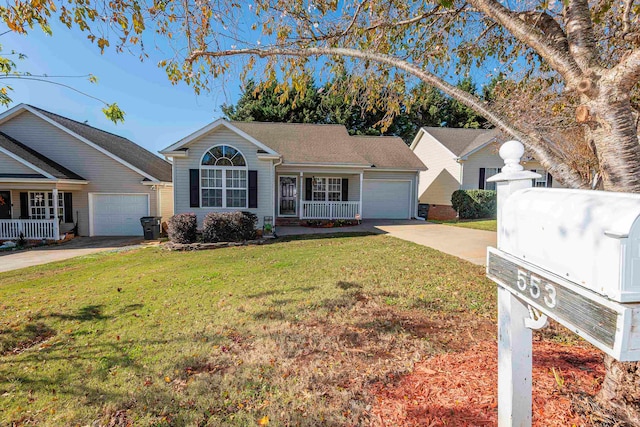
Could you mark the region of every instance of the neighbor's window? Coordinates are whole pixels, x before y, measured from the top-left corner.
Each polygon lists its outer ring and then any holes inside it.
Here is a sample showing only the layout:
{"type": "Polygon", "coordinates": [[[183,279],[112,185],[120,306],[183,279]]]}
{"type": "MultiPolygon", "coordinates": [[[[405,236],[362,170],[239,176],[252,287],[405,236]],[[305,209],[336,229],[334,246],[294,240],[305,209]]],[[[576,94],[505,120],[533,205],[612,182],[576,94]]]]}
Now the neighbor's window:
{"type": "Polygon", "coordinates": [[[202,159],[200,172],[201,180],[201,196],[202,202],[201,206],[206,207],[233,208],[247,208],[247,175],[246,160],[238,150],[230,146],[220,145],[212,148],[206,152],[202,159]]]}
{"type": "Polygon", "coordinates": [[[485,184],[484,189],[486,190],[490,190],[495,191],[496,189],[496,183],[494,182],[487,182],[487,180],[491,177],[500,173],[501,169],[502,168],[486,168],[485,171],[485,184]]]}
{"type": "Polygon", "coordinates": [[[543,169],[533,169],[530,171],[537,173],[541,175],[541,177],[533,180],[533,186],[536,187],[550,187],[551,185],[551,181],[549,178],[549,173],[547,172],[543,169]]]}
{"type": "Polygon", "coordinates": [[[341,201],[342,195],[342,178],[319,178],[317,177],[313,179],[312,197],[313,201],[341,201]]]}
{"type": "MultiPolygon", "coordinates": [[[[30,219],[54,219],[54,209],[53,196],[52,192],[29,192],[29,209],[30,219]]],[[[58,218],[64,218],[64,197],[62,192],[58,192],[58,200],[57,204],[58,214],[58,218]]]]}

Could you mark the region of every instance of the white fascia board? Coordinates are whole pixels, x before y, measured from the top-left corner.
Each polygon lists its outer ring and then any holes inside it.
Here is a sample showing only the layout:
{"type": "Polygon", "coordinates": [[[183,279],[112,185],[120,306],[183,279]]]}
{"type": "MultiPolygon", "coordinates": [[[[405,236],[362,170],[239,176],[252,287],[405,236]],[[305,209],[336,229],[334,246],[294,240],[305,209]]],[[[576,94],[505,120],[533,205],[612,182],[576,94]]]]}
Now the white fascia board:
{"type": "Polygon", "coordinates": [[[46,177],[52,180],[58,179],[52,175],[22,158],[15,154],[1,147],[0,148],[0,152],[6,155],[16,161],[46,177]]]}
{"type": "Polygon", "coordinates": [[[379,167],[373,168],[371,169],[375,171],[386,172],[414,172],[425,171],[429,169],[425,166],[424,168],[385,168],[379,167]]]}
{"type": "Polygon", "coordinates": [[[456,161],[464,161],[468,160],[469,156],[473,155],[474,154],[484,148],[491,143],[495,142],[498,138],[494,137],[489,140],[481,145],[459,157],[456,158],[456,161]]]}
{"type": "Polygon", "coordinates": [[[266,154],[257,154],[257,158],[260,160],[278,160],[282,157],[278,155],[266,154]]]}
{"type": "Polygon", "coordinates": [[[439,144],[452,155],[454,159],[455,159],[459,158],[447,147],[438,139],[428,132],[426,129],[422,128],[420,129],[427,135],[437,142],[439,144]]]}
{"type": "Polygon", "coordinates": [[[10,119],[14,116],[24,111],[28,111],[43,120],[73,137],[81,141],[114,160],[123,165],[145,177],[153,181],[158,181],[156,178],[139,169],[105,149],[85,138],[77,134],[64,126],[44,115],[30,106],[25,104],[21,104],[0,115],[0,124],[10,119]]]}
{"type": "Polygon", "coordinates": [[[418,132],[412,141],[411,146],[410,144],[410,149],[413,151],[417,145],[420,140],[422,136],[426,131],[424,128],[420,128],[418,132]]]}
{"type": "Polygon", "coordinates": [[[323,168],[325,167],[330,168],[334,167],[335,168],[359,168],[368,169],[372,168],[372,165],[355,164],[341,163],[343,164],[337,163],[332,164],[330,163],[286,163],[286,162],[282,164],[282,166],[293,167],[319,167],[323,168]]]}
{"type": "Polygon", "coordinates": [[[146,181],[141,181],[141,184],[147,186],[153,186],[172,187],[174,183],[170,182],[160,181],[156,182],[146,181]]]}
{"type": "Polygon", "coordinates": [[[24,179],[16,178],[0,178],[0,182],[5,183],[16,183],[39,184],[45,183],[58,184],[69,184],[86,185],[90,183],[90,181],[68,180],[64,179],[60,180],[56,179],[36,178],[22,178],[24,179]]]}
{"type": "Polygon", "coordinates": [[[267,152],[267,154],[275,155],[279,156],[279,154],[272,149],[248,134],[233,125],[225,119],[221,118],[216,120],[200,129],[161,151],[161,153],[165,154],[176,150],[195,140],[217,128],[223,126],[235,133],[267,152]]]}

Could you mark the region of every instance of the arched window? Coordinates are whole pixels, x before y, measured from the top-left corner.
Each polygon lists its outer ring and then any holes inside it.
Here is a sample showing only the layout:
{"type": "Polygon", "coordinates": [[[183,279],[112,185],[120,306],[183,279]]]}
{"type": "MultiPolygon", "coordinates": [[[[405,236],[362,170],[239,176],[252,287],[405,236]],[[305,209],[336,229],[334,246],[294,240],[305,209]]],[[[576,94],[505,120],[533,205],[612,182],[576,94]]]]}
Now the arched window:
{"type": "Polygon", "coordinates": [[[201,188],[201,207],[230,208],[247,208],[247,171],[245,158],[241,152],[233,147],[226,145],[219,145],[211,148],[203,155],[200,168],[201,188]]]}

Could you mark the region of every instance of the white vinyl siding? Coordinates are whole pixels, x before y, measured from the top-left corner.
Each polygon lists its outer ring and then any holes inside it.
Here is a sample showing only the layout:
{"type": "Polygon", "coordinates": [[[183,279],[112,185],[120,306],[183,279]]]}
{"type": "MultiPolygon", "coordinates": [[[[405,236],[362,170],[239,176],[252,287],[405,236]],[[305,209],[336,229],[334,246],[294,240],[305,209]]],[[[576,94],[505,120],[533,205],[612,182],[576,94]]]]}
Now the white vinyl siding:
{"type": "MultiPolygon", "coordinates": [[[[480,168],[485,168],[485,180],[488,178],[492,170],[494,171],[500,168],[504,167],[504,161],[498,155],[499,144],[492,143],[487,146],[470,155],[463,163],[463,172],[462,189],[479,189],[480,177],[480,168]]],[[[490,184],[484,189],[495,189],[495,184],[490,184]]]]}
{"type": "Polygon", "coordinates": [[[225,128],[219,128],[204,135],[198,139],[188,144],[188,158],[174,158],[174,197],[175,203],[174,210],[176,214],[180,213],[193,212],[197,215],[200,227],[204,217],[207,213],[215,211],[223,211],[228,212],[242,210],[257,214],[260,228],[264,217],[274,215],[273,186],[275,181],[272,169],[274,164],[270,161],[258,160],[257,155],[257,146],[235,133],[225,128]],[[190,207],[190,186],[189,173],[190,169],[200,169],[200,163],[204,154],[212,147],[221,144],[234,147],[243,153],[247,165],[246,169],[248,178],[248,171],[254,170],[258,171],[258,208],[252,208],[230,207],[226,208],[190,207]]]}
{"type": "Polygon", "coordinates": [[[116,161],[92,147],[50,124],[29,112],[23,113],[0,125],[0,130],[67,168],[88,180],[89,184],[82,186],[82,190],[73,193],[73,200],[74,220],[77,214],[80,235],[89,235],[89,208],[88,193],[144,193],[149,195],[151,213],[154,217],[157,213],[157,191],[149,186],[142,185],[143,176],[116,161]]]}
{"type": "Polygon", "coordinates": [[[1,152],[0,153],[0,174],[26,174],[30,175],[37,174],[41,174],[38,172],[18,161],[1,152]]]}
{"type": "Polygon", "coordinates": [[[174,214],[174,208],[173,187],[163,187],[159,189],[160,205],[160,214],[164,222],[168,221],[170,217],[174,214]]]}
{"type": "Polygon", "coordinates": [[[413,151],[420,159],[427,166],[428,170],[420,172],[418,195],[420,203],[424,203],[440,205],[451,205],[451,197],[452,193],[460,188],[461,172],[461,165],[457,163],[453,154],[434,138],[430,135],[425,133],[415,147],[413,151]]]}

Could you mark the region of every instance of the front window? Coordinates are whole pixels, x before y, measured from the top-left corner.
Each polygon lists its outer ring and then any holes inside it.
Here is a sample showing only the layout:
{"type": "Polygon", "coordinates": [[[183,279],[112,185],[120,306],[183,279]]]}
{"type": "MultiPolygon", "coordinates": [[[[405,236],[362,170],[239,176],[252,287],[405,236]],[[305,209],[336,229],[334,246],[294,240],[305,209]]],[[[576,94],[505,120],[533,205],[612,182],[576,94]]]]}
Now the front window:
{"type": "MultiPolygon", "coordinates": [[[[52,192],[29,192],[29,211],[31,219],[54,219],[54,209],[53,196],[52,192]]],[[[58,197],[57,205],[58,213],[58,218],[64,218],[64,197],[62,192],[58,192],[58,197]]]]}
{"type": "Polygon", "coordinates": [[[548,172],[547,172],[543,169],[534,169],[530,171],[537,173],[541,175],[541,177],[533,180],[533,186],[536,187],[543,187],[541,188],[549,187],[551,186],[548,172]]]}
{"type": "Polygon", "coordinates": [[[313,178],[312,199],[314,201],[341,201],[342,197],[342,178],[317,178],[313,178]]]}
{"type": "Polygon", "coordinates": [[[229,208],[246,208],[248,187],[246,161],[242,154],[235,148],[225,145],[221,145],[212,148],[203,156],[201,164],[201,194],[202,202],[201,206],[206,207],[229,208]]]}
{"type": "Polygon", "coordinates": [[[495,191],[496,189],[496,183],[494,182],[488,182],[487,180],[491,177],[501,172],[501,168],[486,168],[485,171],[485,184],[484,189],[487,190],[495,191]]]}

